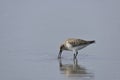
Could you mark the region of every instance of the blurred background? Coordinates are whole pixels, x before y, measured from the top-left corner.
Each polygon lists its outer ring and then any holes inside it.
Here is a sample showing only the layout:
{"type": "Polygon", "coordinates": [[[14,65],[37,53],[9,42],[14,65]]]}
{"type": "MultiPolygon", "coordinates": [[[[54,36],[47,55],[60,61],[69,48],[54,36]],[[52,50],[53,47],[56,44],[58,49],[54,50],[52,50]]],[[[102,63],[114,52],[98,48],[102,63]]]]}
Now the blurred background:
{"type": "MultiPolygon", "coordinates": [[[[78,64],[82,65],[89,70],[94,74],[94,79],[86,78],[85,79],[81,78],[76,79],[83,80],[89,80],[87,79],[94,80],[119,80],[120,78],[119,73],[120,75],[120,61],[120,49],[119,45],[120,37],[120,4],[120,0],[0,0],[0,79],[3,80],[29,80],[41,80],[39,79],[47,80],[51,80],[55,79],[60,80],[68,80],[68,78],[59,73],[59,62],[57,59],[58,52],[59,50],[59,46],[65,39],[70,38],[79,38],[87,40],[96,40],[96,44],[91,45],[83,50],[79,51],[79,57],[78,55],[79,60],[78,64]]],[[[72,52],[63,52],[66,53],[71,53],[71,54],[64,54],[63,62],[73,64],[72,56],[72,52]]],[[[72,77],[71,79],[75,80],[72,77]]]]}

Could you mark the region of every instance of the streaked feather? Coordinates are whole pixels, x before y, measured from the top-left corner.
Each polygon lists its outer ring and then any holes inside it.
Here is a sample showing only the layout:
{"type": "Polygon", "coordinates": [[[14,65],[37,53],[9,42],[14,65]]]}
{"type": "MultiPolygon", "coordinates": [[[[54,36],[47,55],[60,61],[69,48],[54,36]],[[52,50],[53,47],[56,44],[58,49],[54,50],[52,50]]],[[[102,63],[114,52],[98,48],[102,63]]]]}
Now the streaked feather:
{"type": "Polygon", "coordinates": [[[72,45],[72,47],[76,47],[82,45],[84,45],[88,44],[88,41],[83,40],[81,39],[77,39],[71,38],[69,39],[68,39],[64,42],[67,43],[68,43],[72,45]]]}

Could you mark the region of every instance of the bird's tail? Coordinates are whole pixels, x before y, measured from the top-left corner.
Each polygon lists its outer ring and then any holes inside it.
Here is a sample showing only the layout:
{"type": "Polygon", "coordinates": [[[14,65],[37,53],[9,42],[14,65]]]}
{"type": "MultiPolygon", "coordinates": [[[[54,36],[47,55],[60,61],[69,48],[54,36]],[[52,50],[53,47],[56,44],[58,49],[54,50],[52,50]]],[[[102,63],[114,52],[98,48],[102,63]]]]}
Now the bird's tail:
{"type": "Polygon", "coordinates": [[[95,40],[91,40],[93,41],[88,41],[89,44],[95,43],[95,40]]]}

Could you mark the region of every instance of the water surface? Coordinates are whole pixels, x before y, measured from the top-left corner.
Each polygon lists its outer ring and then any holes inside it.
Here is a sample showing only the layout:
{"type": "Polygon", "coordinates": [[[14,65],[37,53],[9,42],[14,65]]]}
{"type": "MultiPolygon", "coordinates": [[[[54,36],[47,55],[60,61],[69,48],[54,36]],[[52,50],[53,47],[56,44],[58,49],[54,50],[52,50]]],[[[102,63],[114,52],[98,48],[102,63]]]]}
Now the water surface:
{"type": "Polygon", "coordinates": [[[62,0],[58,1],[54,0],[46,1],[48,0],[22,0],[18,1],[14,0],[2,0],[0,3],[0,80],[119,80],[120,78],[119,73],[120,75],[120,49],[119,45],[120,37],[120,13],[119,6],[120,0],[115,0],[111,1],[107,0],[102,1],[100,0],[94,1],[96,0],[77,0],[73,1],[67,0],[62,0]],[[60,44],[67,38],[79,38],[87,40],[94,40],[97,42],[79,51],[77,60],[73,60],[73,56],[72,52],[66,52],[68,51],[63,52],[62,59],[58,61],[57,57],[59,49],[60,44]]]}

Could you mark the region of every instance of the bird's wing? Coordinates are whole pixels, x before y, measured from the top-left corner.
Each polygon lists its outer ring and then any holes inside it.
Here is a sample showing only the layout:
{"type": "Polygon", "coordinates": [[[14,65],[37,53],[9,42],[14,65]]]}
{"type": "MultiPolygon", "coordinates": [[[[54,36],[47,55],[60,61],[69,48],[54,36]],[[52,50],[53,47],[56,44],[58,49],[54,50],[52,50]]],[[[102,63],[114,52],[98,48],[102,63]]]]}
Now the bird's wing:
{"type": "Polygon", "coordinates": [[[76,39],[73,38],[69,39],[66,41],[74,47],[81,45],[87,44],[87,41],[80,39],[76,39]]]}

